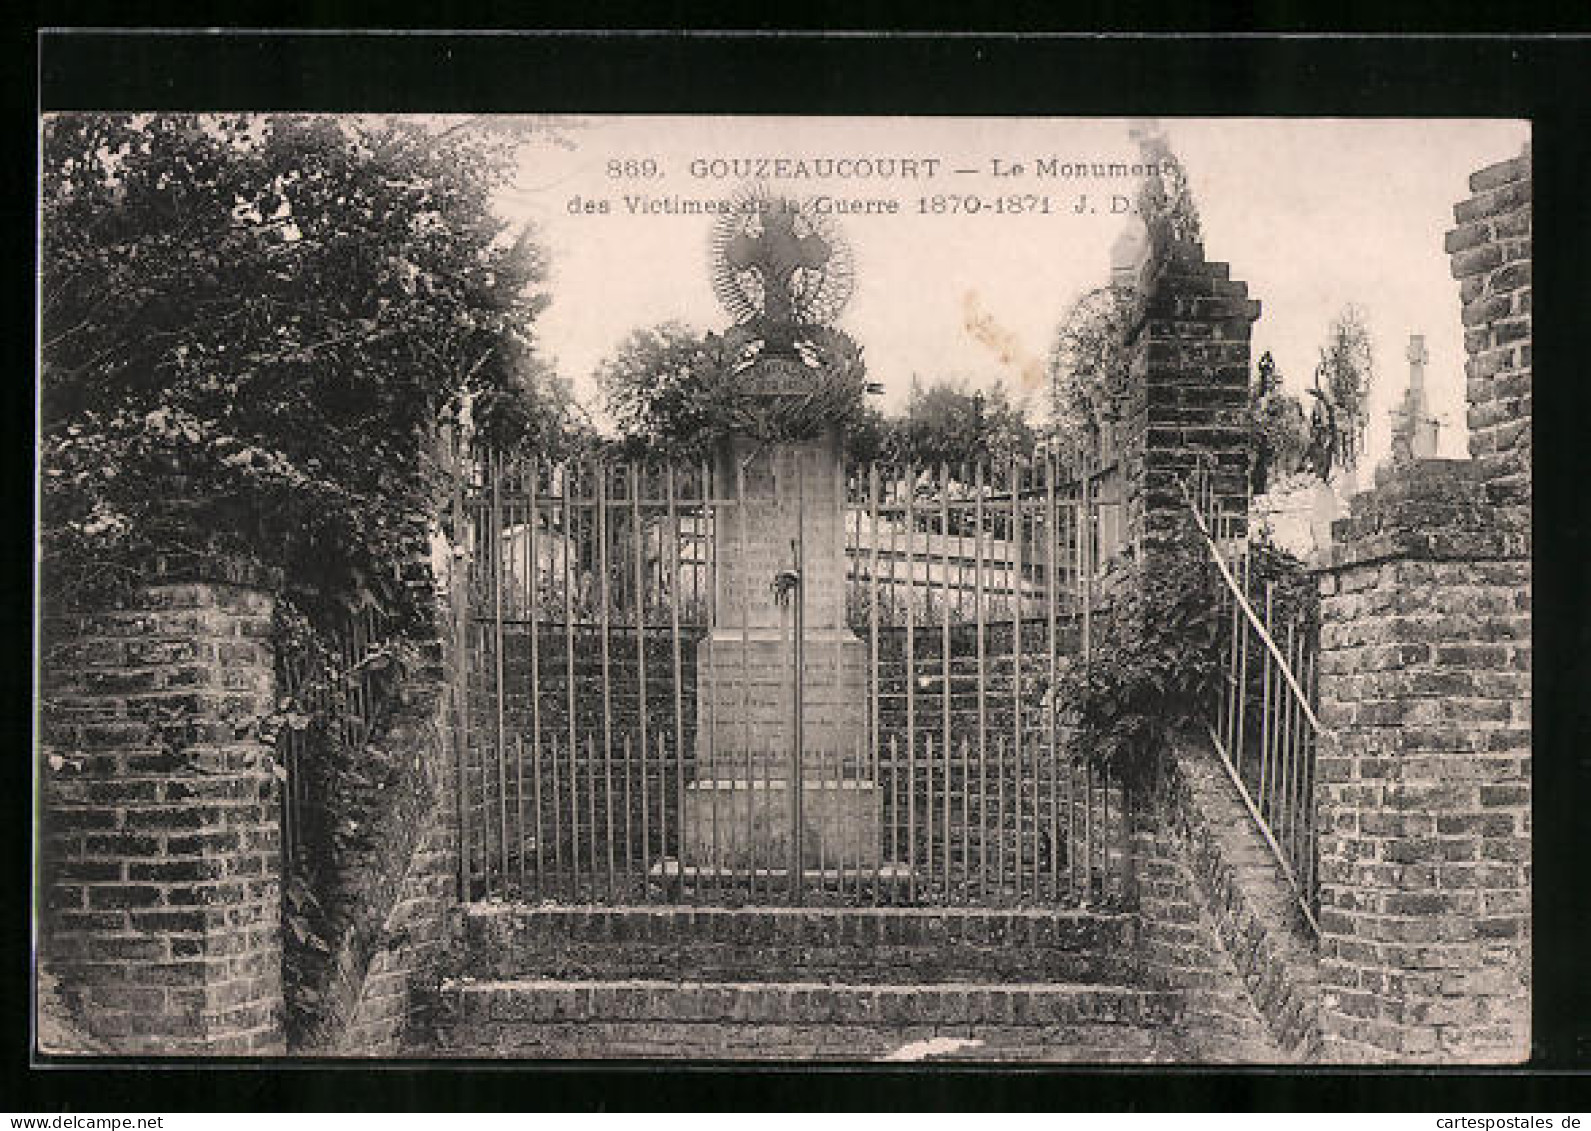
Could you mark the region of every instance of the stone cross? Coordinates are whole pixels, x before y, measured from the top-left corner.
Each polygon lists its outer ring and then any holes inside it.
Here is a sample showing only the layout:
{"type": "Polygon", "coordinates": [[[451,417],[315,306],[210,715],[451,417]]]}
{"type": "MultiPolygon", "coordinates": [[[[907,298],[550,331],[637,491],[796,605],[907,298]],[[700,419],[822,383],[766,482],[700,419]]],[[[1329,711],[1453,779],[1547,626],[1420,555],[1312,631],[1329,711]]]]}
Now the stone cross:
{"type": "Polygon", "coordinates": [[[1407,349],[1406,356],[1411,366],[1411,386],[1417,386],[1421,384],[1420,379],[1423,375],[1423,367],[1429,360],[1423,335],[1411,335],[1407,349]]]}
{"type": "Polygon", "coordinates": [[[1406,356],[1410,366],[1409,384],[1402,402],[1393,410],[1391,443],[1393,463],[1403,463],[1415,458],[1430,458],[1436,454],[1437,420],[1428,415],[1423,388],[1423,369],[1429,358],[1423,335],[1410,335],[1406,356]]]}
{"type": "Polygon", "coordinates": [[[794,275],[799,269],[820,269],[831,257],[832,251],[827,242],[816,234],[797,235],[794,225],[794,213],[782,202],[776,202],[762,212],[762,231],[756,237],[742,233],[733,239],[726,250],[727,263],[736,270],[754,270],[761,279],[764,297],[761,317],[765,323],[775,326],[792,325],[795,321],[794,275]]]}

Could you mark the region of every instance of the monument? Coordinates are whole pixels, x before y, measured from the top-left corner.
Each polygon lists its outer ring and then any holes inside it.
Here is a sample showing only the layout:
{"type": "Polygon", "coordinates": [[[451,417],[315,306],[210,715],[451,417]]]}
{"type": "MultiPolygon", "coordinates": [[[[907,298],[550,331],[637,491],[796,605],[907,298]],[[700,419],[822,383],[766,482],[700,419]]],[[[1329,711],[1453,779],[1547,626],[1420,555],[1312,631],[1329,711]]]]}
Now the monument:
{"type": "Polygon", "coordinates": [[[1409,382],[1402,403],[1392,411],[1391,455],[1393,464],[1402,464],[1418,459],[1435,458],[1437,450],[1438,419],[1428,411],[1424,387],[1424,366],[1429,361],[1423,335],[1410,335],[1406,356],[1410,364],[1409,382]]]}
{"type": "Polygon", "coordinates": [[[880,866],[882,801],[867,752],[866,646],[845,626],[845,486],[839,424],[860,405],[864,381],[857,347],[830,324],[850,293],[849,252],[833,227],[792,199],[757,194],[719,222],[713,241],[713,288],[736,322],[728,333],[734,427],[718,445],[714,465],[714,608],[711,630],[698,649],[695,778],[684,790],[683,867],[724,876],[781,875],[795,881],[816,871],[852,871],[880,866]]]}

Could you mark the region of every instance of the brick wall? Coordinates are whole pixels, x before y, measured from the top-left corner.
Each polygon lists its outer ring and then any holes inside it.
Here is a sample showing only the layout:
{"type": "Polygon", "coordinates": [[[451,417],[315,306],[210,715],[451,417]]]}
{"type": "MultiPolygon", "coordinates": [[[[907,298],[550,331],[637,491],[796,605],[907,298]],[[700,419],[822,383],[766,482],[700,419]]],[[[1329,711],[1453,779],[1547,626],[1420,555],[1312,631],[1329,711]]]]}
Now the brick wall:
{"type": "Polygon", "coordinates": [[[1318,962],[1305,920],[1275,861],[1212,749],[1188,739],[1172,750],[1166,778],[1152,800],[1138,815],[1139,829],[1135,840],[1142,956],[1148,977],[1181,993],[1183,1060],[1208,1063],[1306,1063],[1317,1059],[1321,1048],[1318,962]]]}
{"type": "Polygon", "coordinates": [[[1471,197],[1454,206],[1455,228],[1447,233],[1445,244],[1454,277],[1459,280],[1465,338],[1470,454],[1490,475],[1528,484],[1531,472],[1532,298],[1531,234],[1532,230],[1531,154],[1528,144],[1520,156],[1477,171],[1470,178],[1471,197]]]}
{"type": "Polygon", "coordinates": [[[89,614],[56,611],[43,622],[41,690],[42,957],[77,1028],[108,1051],[149,1054],[268,1054],[282,1051],[278,799],[269,750],[247,728],[273,708],[272,601],[249,572],[227,564],[228,582],[162,580],[139,588],[115,607],[89,614]]]}
{"type": "Polygon", "coordinates": [[[392,1056],[409,1049],[426,1036],[425,1013],[432,1008],[450,940],[450,915],[458,903],[458,840],[455,705],[450,694],[450,674],[458,652],[430,564],[417,547],[404,569],[420,608],[433,611],[432,640],[422,647],[420,668],[406,678],[394,720],[379,739],[386,748],[409,762],[414,784],[392,822],[394,834],[369,869],[373,915],[368,937],[349,938],[338,958],[346,976],[338,983],[347,1000],[342,1029],[328,1035],[322,1051],[347,1056],[392,1056]]]}
{"type": "Polygon", "coordinates": [[[1351,516],[1334,525],[1335,546],[1320,561],[1323,598],[1319,696],[1325,735],[1318,758],[1321,904],[1322,1011],[1329,1058],[1344,1061],[1518,1061],[1528,1056],[1530,959],[1530,577],[1527,499],[1519,485],[1491,481],[1494,467],[1479,461],[1423,461],[1355,500],[1351,516]]]}
{"type": "Polygon", "coordinates": [[[1121,439],[1128,537],[1134,540],[1160,535],[1185,509],[1178,483],[1202,462],[1214,471],[1214,488],[1228,514],[1244,514],[1251,438],[1247,414],[1251,328],[1260,313],[1260,303],[1247,297],[1247,284],[1231,280],[1228,264],[1207,261],[1201,244],[1173,243],[1154,252],[1144,266],[1139,285],[1141,297],[1136,324],[1129,337],[1132,378],[1121,439]]]}
{"type": "Polygon", "coordinates": [[[1284,1059],[1249,995],[1199,887],[1184,826],[1176,813],[1177,804],[1166,795],[1138,815],[1140,823],[1133,840],[1134,866],[1138,895],[1139,945],[1146,980],[1177,992],[1179,1002],[1180,1061],[1199,1063],[1272,1063],[1284,1059]]]}
{"type": "Polygon", "coordinates": [[[1252,1006],[1257,1011],[1280,1059],[1306,1062],[1317,1058],[1322,1044],[1319,1014],[1319,972],[1315,941],[1295,895],[1216,754],[1207,743],[1185,742],[1172,751],[1164,814],[1166,832],[1182,845],[1191,884],[1182,898],[1199,898],[1252,1006]]]}

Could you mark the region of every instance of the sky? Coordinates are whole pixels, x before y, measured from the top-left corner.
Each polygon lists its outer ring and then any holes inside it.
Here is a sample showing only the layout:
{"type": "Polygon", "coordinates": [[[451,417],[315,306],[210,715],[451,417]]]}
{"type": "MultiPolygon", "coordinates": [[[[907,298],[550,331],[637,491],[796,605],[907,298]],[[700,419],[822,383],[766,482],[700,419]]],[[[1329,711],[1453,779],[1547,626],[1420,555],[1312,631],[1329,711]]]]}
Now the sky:
{"type": "MultiPolygon", "coordinates": [[[[759,172],[774,191],[899,208],[898,214],[843,214],[833,218],[854,253],[856,285],[837,322],[862,346],[871,379],[882,383],[881,408],[900,407],[914,379],[961,378],[974,388],[1000,382],[1042,405],[1037,381],[1058,325],[1075,298],[1108,280],[1111,246],[1131,219],[1112,212],[1113,197],[1134,195],[1133,179],[1075,175],[1076,166],[1138,159],[1126,119],[718,117],[617,116],[538,120],[513,183],[498,200],[506,219],[533,223],[550,255],[550,305],[538,323],[542,351],[590,408],[600,408],[592,373],[632,330],[670,320],[720,330],[731,321],[709,286],[710,215],[631,212],[630,205],[730,199],[759,172]],[[778,167],[723,167],[731,159],[806,161],[809,178],[771,176],[778,167]],[[936,211],[935,197],[976,198],[977,212],[936,211]],[[874,160],[873,177],[822,175],[821,158],[858,174],[874,160]],[[996,212],[995,199],[1023,197],[1023,213],[996,212]],[[896,158],[894,178],[881,176],[886,158],[896,158]]],[[[1165,119],[1157,122],[1188,172],[1209,259],[1226,262],[1263,307],[1253,335],[1253,358],[1269,349],[1294,391],[1308,385],[1331,319],[1348,303],[1359,307],[1370,330],[1376,365],[1367,449],[1371,467],[1388,452],[1389,413],[1406,386],[1408,336],[1426,336],[1428,397],[1441,422],[1439,453],[1463,456],[1465,449],[1463,352],[1458,293],[1442,243],[1472,171],[1516,155],[1530,136],[1527,121],[1442,119],[1165,119]]]]}

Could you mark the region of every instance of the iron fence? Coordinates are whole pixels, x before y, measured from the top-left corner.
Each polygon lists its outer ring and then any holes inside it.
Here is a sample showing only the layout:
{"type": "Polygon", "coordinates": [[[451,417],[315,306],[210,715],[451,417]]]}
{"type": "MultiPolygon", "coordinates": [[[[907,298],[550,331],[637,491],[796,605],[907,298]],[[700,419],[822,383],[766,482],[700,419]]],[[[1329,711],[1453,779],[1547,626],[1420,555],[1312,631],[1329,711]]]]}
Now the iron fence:
{"type": "Polygon", "coordinates": [[[1217,753],[1274,856],[1309,925],[1318,934],[1317,831],[1314,800],[1317,746],[1322,729],[1315,710],[1318,627],[1309,602],[1279,601],[1276,579],[1259,577],[1256,551],[1248,535],[1246,517],[1223,512],[1203,480],[1195,481],[1203,488],[1189,497],[1190,509],[1221,580],[1221,618],[1229,627],[1222,653],[1221,678],[1208,729],[1217,753]]]}
{"type": "Polygon", "coordinates": [[[376,726],[382,701],[378,665],[393,637],[387,616],[376,608],[347,615],[331,638],[331,647],[286,654],[280,659],[278,673],[283,707],[277,731],[276,752],[281,771],[283,869],[289,877],[300,874],[309,862],[307,846],[325,832],[327,788],[328,745],[335,744],[352,751],[363,747],[376,726]]]}
{"type": "Polygon", "coordinates": [[[485,453],[464,463],[454,501],[454,531],[462,552],[456,627],[464,646],[455,695],[467,708],[458,751],[464,854],[459,882],[467,897],[613,901],[1015,903],[1119,898],[1123,891],[1126,830],[1122,786],[1068,755],[1052,693],[1064,668],[1086,661],[1099,548],[1100,471],[1065,477],[1054,459],[924,470],[862,468],[824,478],[798,468],[653,467],[596,462],[550,465],[485,453]],[[777,579],[767,500],[747,478],[798,480],[809,528],[798,598],[763,623],[747,613],[777,579]]]}

